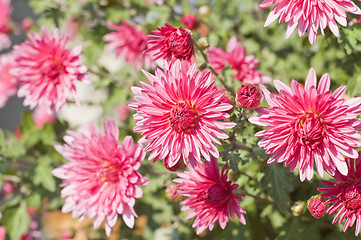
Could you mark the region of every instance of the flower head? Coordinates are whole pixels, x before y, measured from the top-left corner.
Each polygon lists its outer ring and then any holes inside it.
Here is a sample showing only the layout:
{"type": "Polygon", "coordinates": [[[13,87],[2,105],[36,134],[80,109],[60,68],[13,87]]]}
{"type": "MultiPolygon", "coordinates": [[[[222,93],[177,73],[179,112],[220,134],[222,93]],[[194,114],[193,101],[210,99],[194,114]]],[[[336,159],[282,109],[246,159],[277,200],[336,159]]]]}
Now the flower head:
{"type": "Polygon", "coordinates": [[[135,132],[141,132],[143,136],[140,142],[151,141],[144,150],[153,152],[149,155],[149,160],[155,160],[168,158],[169,167],[175,166],[181,157],[186,165],[189,159],[190,163],[194,165],[201,161],[201,154],[206,160],[210,160],[210,154],[215,157],[219,157],[219,153],[214,143],[221,144],[216,138],[225,139],[229,136],[219,129],[232,128],[235,124],[234,122],[221,121],[229,117],[227,111],[233,107],[231,104],[226,103],[218,104],[223,95],[223,90],[217,90],[215,86],[215,82],[211,80],[210,74],[203,75],[198,70],[196,73],[196,64],[191,65],[190,69],[183,69],[187,65],[182,65],[180,61],[177,61],[170,66],[166,64],[164,72],[157,67],[154,77],[150,73],[143,71],[150,83],[140,82],[142,88],[132,86],[135,102],[128,105],[137,111],[133,118],[137,125],[134,129],[135,132]]]}
{"type": "Polygon", "coordinates": [[[18,95],[20,97],[25,97],[24,104],[32,109],[39,105],[44,105],[50,110],[54,109],[58,112],[62,106],[67,102],[67,97],[70,92],[75,101],[77,101],[76,91],[74,83],[76,80],[83,81],[87,79],[86,67],[80,64],[80,57],[81,47],[77,47],[72,50],[67,50],[65,46],[67,42],[67,38],[59,35],[57,28],[51,33],[44,27],[42,27],[42,37],[37,33],[27,35],[29,39],[20,45],[15,46],[17,67],[13,71],[20,84],[18,95]]]}
{"type": "Polygon", "coordinates": [[[47,108],[46,107],[41,105],[41,106],[36,107],[35,111],[33,113],[33,119],[35,123],[36,126],[40,129],[42,129],[45,123],[53,123],[57,120],[56,119],[54,112],[52,111],[49,112],[47,108]]]}
{"type": "Polygon", "coordinates": [[[319,195],[317,195],[312,197],[307,201],[307,205],[308,209],[312,215],[314,217],[318,219],[322,217],[323,217],[326,212],[327,208],[327,206],[319,195]]]}
{"type": "Polygon", "coordinates": [[[213,67],[216,73],[220,73],[227,63],[229,64],[232,69],[237,73],[232,76],[237,79],[243,83],[249,83],[259,85],[267,84],[271,82],[271,78],[269,77],[263,76],[261,72],[257,69],[259,62],[253,55],[247,55],[246,50],[237,39],[234,35],[229,41],[226,48],[226,52],[221,48],[216,48],[211,46],[209,49],[209,55],[208,59],[210,63],[213,67]]]}
{"type": "Polygon", "coordinates": [[[359,152],[357,159],[347,159],[348,174],[346,176],[337,170],[336,171],[334,177],[337,182],[323,180],[321,181],[328,185],[331,187],[322,188],[318,188],[319,192],[323,192],[321,196],[324,197],[331,197],[324,204],[334,204],[328,208],[326,212],[331,215],[337,211],[339,211],[334,218],[332,224],[338,220],[339,225],[346,218],[345,224],[343,229],[344,233],[348,227],[352,227],[356,220],[356,226],[355,233],[356,237],[360,232],[361,226],[361,181],[360,183],[361,175],[361,152],[359,152]]]}
{"type": "Polygon", "coordinates": [[[324,74],[321,78],[317,87],[317,79],[315,70],[311,68],[307,77],[304,88],[299,83],[294,80],[291,81],[291,88],[277,79],[273,82],[280,95],[271,92],[264,88],[264,95],[270,107],[258,108],[255,110],[261,115],[248,119],[253,123],[270,128],[256,133],[256,136],[263,139],[259,141],[258,145],[265,148],[267,154],[274,154],[269,158],[268,163],[277,162],[285,162],[285,166],[290,166],[292,172],[296,168],[300,169],[300,178],[302,182],[306,177],[309,181],[313,177],[314,161],[318,172],[323,177],[323,169],[333,176],[337,168],[345,176],[348,171],[344,155],[351,158],[357,157],[357,151],[353,148],[361,146],[361,136],[355,131],[360,129],[361,120],[355,118],[361,113],[361,98],[342,99],[346,91],[346,86],[338,87],[332,94],[330,90],[330,78],[328,74],[324,74]]]}
{"type": "Polygon", "coordinates": [[[346,15],[345,10],[354,14],[361,14],[361,10],[352,0],[336,0],[328,1],[310,0],[306,1],[302,0],[265,0],[260,4],[260,8],[267,8],[276,4],[270,13],[266,21],[265,26],[267,26],[279,17],[280,18],[279,22],[281,23],[285,21],[287,24],[286,38],[289,38],[292,33],[299,24],[298,31],[299,36],[301,36],[307,31],[309,41],[312,45],[315,43],[319,28],[320,28],[321,34],[324,35],[324,29],[328,26],[332,33],[338,38],[339,32],[336,22],[345,27],[347,26],[346,15]]]}
{"type": "Polygon", "coordinates": [[[166,23],[166,27],[161,27],[151,32],[155,35],[148,35],[148,49],[143,53],[151,55],[155,59],[164,59],[168,61],[174,61],[178,59],[181,60],[185,60],[191,63],[195,58],[192,36],[190,31],[183,29],[182,27],[176,28],[166,23]]]}
{"type": "Polygon", "coordinates": [[[11,40],[9,36],[10,28],[10,17],[12,9],[11,7],[10,0],[0,0],[0,50],[7,48],[9,48],[11,44],[11,40]]]}
{"type": "Polygon", "coordinates": [[[138,170],[145,156],[142,145],[133,143],[133,139],[129,136],[125,137],[121,146],[118,142],[119,134],[119,130],[114,121],[105,120],[104,125],[104,136],[95,124],[90,124],[86,126],[86,131],[83,135],[69,130],[64,138],[66,144],[62,146],[58,145],[55,146],[56,150],[70,161],[52,172],[54,176],[63,179],[61,196],[65,199],[65,203],[62,209],[63,212],[72,212],[73,217],[90,218],[94,218],[94,228],[98,228],[105,219],[106,234],[109,236],[118,218],[118,214],[122,214],[122,218],[128,227],[132,228],[134,224],[134,217],[137,216],[134,209],[135,200],[143,195],[140,186],[147,184],[147,179],[140,174],[138,170]]]}
{"type": "Polygon", "coordinates": [[[235,194],[234,190],[238,188],[238,185],[227,179],[226,164],[222,169],[221,174],[219,171],[219,167],[217,159],[212,157],[210,161],[203,164],[199,164],[196,169],[189,165],[189,171],[178,173],[178,178],[173,181],[179,183],[178,190],[180,194],[187,198],[181,202],[182,206],[181,211],[190,210],[190,211],[186,218],[188,219],[196,217],[192,227],[197,227],[197,235],[207,228],[212,231],[217,220],[222,229],[224,229],[229,219],[229,214],[234,221],[236,214],[242,224],[247,224],[243,215],[247,212],[240,206],[238,201],[244,198],[235,194]]]}
{"type": "Polygon", "coordinates": [[[186,26],[186,28],[190,30],[194,30],[197,26],[198,22],[198,17],[196,15],[192,14],[188,14],[184,15],[181,19],[182,23],[186,26]]]}
{"type": "Polygon", "coordinates": [[[124,58],[127,62],[135,67],[140,70],[144,66],[149,69],[150,68],[154,68],[155,64],[152,58],[148,55],[143,54],[147,47],[147,35],[140,30],[135,26],[130,24],[125,21],[121,21],[122,25],[117,25],[111,22],[107,24],[108,28],[115,31],[107,34],[103,37],[104,41],[108,42],[106,47],[110,50],[114,50],[118,57],[124,58]]]}
{"type": "Polygon", "coordinates": [[[10,72],[11,69],[16,67],[15,56],[14,52],[10,53],[6,54],[0,55],[0,108],[4,106],[6,103],[9,97],[13,96],[16,93],[17,89],[17,83],[15,78],[10,72]]]}
{"type": "Polygon", "coordinates": [[[257,85],[247,84],[244,84],[239,88],[237,92],[236,101],[239,106],[243,108],[249,109],[253,109],[259,106],[261,102],[262,98],[262,94],[260,89],[257,85]]]}

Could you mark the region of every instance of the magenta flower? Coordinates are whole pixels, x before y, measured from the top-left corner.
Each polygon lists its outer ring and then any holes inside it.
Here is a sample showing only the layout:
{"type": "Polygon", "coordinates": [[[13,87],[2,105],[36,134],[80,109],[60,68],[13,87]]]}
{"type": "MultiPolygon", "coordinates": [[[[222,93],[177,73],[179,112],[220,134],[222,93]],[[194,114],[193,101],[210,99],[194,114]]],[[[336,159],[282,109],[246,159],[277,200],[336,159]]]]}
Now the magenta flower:
{"type": "Polygon", "coordinates": [[[158,29],[151,32],[155,35],[148,35],[148,49],[144,53],[152,56],[155,60],[160,59],[165,59],[166,61],[185,60],[191,62],[195,60],[195,56],[193,42],[191,32],[182,28],[183,27],[176,28],[166,23],[166,27],[156,28],[158,29]]]}
{"type": "Polygon", "coordinates": [[[106,34],[102,39],[107,42],[107,48],[110,50],[115,51],[118,57],[124,58],[128,63],[132,65],[139,70],[144,66],[148,69],[155,68],[155,64],[152,58],[148,55],[143,54],[147,47],[147,35],[140,30],[135,26],[130,24],[125,21],[121,21],[122,25],[117,25],[108,21],[108,28],[116,31],[106,34]]]}
{"type": "Polygon", "coordinates": [[[1,55],[0,56],[0,108],[4,106],[9,98],[15,94],[17,90],[17,83],[15,78],[10,72],[11,69],[16,67],[15,56],[16,55],[12,52],[13,53],[9,53],[1,55]]]}
{"type": "Polygon", "coordinates": [[[58,112],[62,106],[67,102],[67,97],[70,93],[77,103],[76,89],[74,83],[76,80],[83,81],[87,80],[87,68],[80,63],[80,57],[81,47],[77,47],[72,50],[67,50],[65,46],[67,42],[67,38],[59,35],[57,28],[51,33],[44,27],[42,27],[42,37],[37,33],[27,35],[29,39],[20,45],[14,47],[17,54],[16,60],[18,65],[13,72],[20,84],[18,95],[20,97],[25,97],[24,104],[32,109],[39,105],[44,105],[50,110],[54,109],[58,112]]]}
{"type": "Polygon", "coordinates": [[[325,197],[331,197],[324,204],[334,204],[328,208],[327,211],[330,215],[338,211],[338,212],[334,218],[332,224],[333,224],[338,220],[339,225],[346,218],[345,224],[343,229],[344,233],[348,227],[352,227],[356,220],[356,226],[355,233],[356,237],[360,232],[361,226],[361,181],[360,183],[361,175],[361,151],[356,159],[348,159],[347,161],[348,173],[345,177],[340,171],[336,170],[334,177],[337,182],[333,182],[324,180],[321,181],[330,186],[325,188],[317,188],[321,192],[325,192],[320,196],[325,197]]]}
{"type": "Polygon", "coordinates": [[[154,76],[150,73],[143,71],[150,83],[140,82],[142,88],[132,86],[135,102],[128,105],[137,111],[133,118],[137,125],[134,129],[135,132],[141,132],[143,136],[140,141],[142,143],[150,141],[144,150],[153,152],[149,155],[149,160],[167,159],[169,168],[176,165],[181,157],[187,166],[188,160],[194,165],[201,161],[201,154],[206,160],[210,160],[210,154],[215,157],[219,157],[219,153],[214,143],[221,144],[216,138],[225,139],[229,136],[220,130],[235,127],[235,122],[221,121],[230,117],[227,111],[233,107],[230,103],[218,104],[223,95],[223,90],[217,90],[215,86],[215,82],[211,80],[210,73],[203,75],[198,70],[196,73],[196,64],[191,65],[189,69],[182,65],[180,61],[176,61],[172,66],[165,65],[165,71],[157,68],[154,76]]]}
{"type": "Polygon", "coordinates": [[[210,63],[214,69],[216,73],[220,73],[226,66],[227,62],[234,71],[237,73],[232,76],[237,79],[243,83],[249,83],[259,85],[267,84],[271,82],[271,78],[269,77],[263,76],[261,72],[257,69],[259,62],[253,55],[247,55],[246,50],[237,39],[234,35],[229,41],[226,48],[226,52],[221,48],[216,48],[211,46],[209,49],[209,55],[208,59],[210,63]]]}
{"type": "Polygon", "coordinates": [[[188,14],[184,15],[181,19],[182,23],[186,26],[186,28],[190,30],[194,30],[197,26],[198,22],[198,17],[196,15],[192,14],[188,14]]]}
{"type": "Polygon", "coordinates": [[[10,17],[12,9],[11,6],[10,0],[0,0],[0,50],[4,49],[9,48],[11,44],[11,40],[9,36],[10,28],[10,17]]]}
{"type": "Polygon", "coordinates": [[[307,201],[307,205],[309,212],[310,210],[311,215],[317,219],[323,217],[326,212],[327,208],[327,204],[325,204],[325,203],[319,195],[317,195],[312,197],[307,201]]]}
{"type": "Polygon", "coordinates": [[[276,4],[270,13],[266,21],[265,26],[267,26],[279,17],[279,23],[286,22],[287,24],[286,38],[289,38],[292,33],[299,24],[298,31],[299,36],[301,36],[307,31],[309,41],[312,45],[315,43],[319,28],[320,28],[321,34],[324,35],[324,29],[328,26],[332,33],[338,38],[339,32],[336,22],[345,27],[347,26],[346,15],[345,11],[360,15],[361,14],[361,10],[353,1],[349,0],[316,1],[292,0],[265,0],[260,4],[260,8],[267,8],[276,4]]]}
{"type": "Polygon", "coordinates": [[[260,89],[258,86],[246,83],[247,84],[242,84],[242,85],[238,90],[236,96],[236,102],[239,107],[249,109],[253,109],[259,106],[261,102],[262,98],[262,94],[260,89]]]}
{"type": "Polygon", "coordinates": [[[263,139],[259,141],[258,145],[265,148],[267,154],[274,154],[269,158],[268,163],[279,162],[285,162],[285,166],[290,166],[292,172],[295,168],[300,169],[300,178],[303,182],[305,178],[311,180],[315,161],[317,170],[321,177],[323,176],[323,170],[327,171],[330,175],[334,175],[336,170],[347,176],[348,170],[344,155],[351,158],[357,157],[357,151],[353,148],[361,146],[361,136],[355,131],[360,129],[361,120],[355,118],[361,113],[361,98],[342,99],[346,91],[346,86],[339,87],[332,94],[329,89],[330,85],[330,78],[328,74],[324,74],[316,88],[317,80],[315,69],[311,68],[309,72],[306,80],[304,89],[299,83],[294,80],[291,81],[291,88],[278,80],[274,80],[274,84],[280,95],[270,92],[264,88],[264,95],[270,107],[266,107],[255,109],[260,115],[249,119],[252,123],[270,128],[256,133],[256,136],[263,139]]]}
{"type": "Polygon", "coordinates": [[[63,213],[72,212],[73,217],[90,218],[94,218],[94,229],[98,228],[105,219],[105,229],[108,236],[116,223],[119,214],[121,214],[124,221],[128,227],[132,228],[134,224],[134,217],[138,217],[133,208],[136,199],[142,197],[142,191],[139,186],[147,184],[147,179],[140,174],[138,170],[145,156],[142,145],[133,143],[133,139],[129,136],[124,138],[122,145],[118,145],[119,130],[114,121],[106,120],[104,123],[104,136],[95,124],[90,124],[86,126],[84,134],[79,134],[69,130],[64,138],[65,145],[55,145],[56,150],[70,161],[52,172],[54,176],[63,179],[61,196],[65,199],[65,203],[62,209],[63,213]]]}
{"type": "Polygon", "coordinates": [[[238,188],[238,185],[227,179],[226,164],[222,169],[221,173],[220,173],[217,159],[212,157],[210,161],[203,164],[199,164],[196,169],[189,165],[189,171],[178,173],[178,178],[173,181],[179,183],[178,188],[179,195],[180,194],[187,198],[181,202],[182,206],[181,211],[191,210],[190,211],[186,218],[188,219],[196,217],[192,227],[197,229],[196,231],[198,235],[207,228],[211,231],[213,229],[216,222],[218,220],[220,227],[224,229],[229,219],[229,214],[234,221],[236,214],[241,223],[245,225],[246,221],[243,215],[247,212],[241,207],[238,201],[244,198],[235,194],[234,190],[238,188]]]}

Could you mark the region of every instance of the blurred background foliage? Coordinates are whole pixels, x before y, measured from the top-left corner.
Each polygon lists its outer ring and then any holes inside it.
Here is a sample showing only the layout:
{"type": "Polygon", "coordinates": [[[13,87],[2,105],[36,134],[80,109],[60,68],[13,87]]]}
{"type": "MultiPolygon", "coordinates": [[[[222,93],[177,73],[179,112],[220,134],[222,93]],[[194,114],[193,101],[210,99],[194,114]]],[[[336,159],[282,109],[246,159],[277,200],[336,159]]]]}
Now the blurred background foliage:
{"type": "MultiPolygon", "coordinates": [[[[261,1],[247,0],[170,0],[160,6],[153,3],[147,5],[144,0],[28,0],[29,4],[38,18],[30,31],[38,31],[43,24],[51,29],[58,27],[64,33],[68,32],[69,22],[75,22],[77,31],[68,46],[83,45],[83,58],[94,84],[94,92],[100,93],[100,98],[91,95],[80,100],[83,106],[87,106],[89,112],[100,111],[91,120],[100,123],[106,118],[116,118],[116,108],[130,102],[132,97],[130,87],[146,80],[143,74],[119,59],[115,59],[114,53],[105,51],[102,37],[109,32],[106,26],[107,21],[118,23],[120,19],[139,25],[147,33],[167,23],[181,27],[181,16],[188,13],[196,14],[200,22],[192,34],[196,42],[201,38],[207,38],[210,45],[224,48],[231,37],[235,35],[246,48],[248,54],[253,54],[260,62],[259,68],[264,75],[289,83],[292,78],[303,83],[310,68],[314,67],[319,79],[323,73],[329,73],[332,81],[332,90],[341,85],[347,85],[349,97],[361,95],[361,75],[360,58],[361,26],[356,16],[348,15],[349,27],[339,27],[341,37],[337,38],[327,29],[324,37],[319,34],[315,45],[310,45],[306,35],[300,37],[295,33],[285,40],[286,24],[275,23],[263,28],[269,9],[261,10],[257,7],[261,1]]],[[[245,227],[238,221],[230,221],[224,231],[217,225],[212,232],[205,231],[198,237],[191,226],[194,219],[185,220],[186,213],[180,211],[179,202],[171,202],[166,198],[165,190],[177,175],[165,168],[162,162],[152,163],[145,160],[141,169],[151,183],[143,188],[143,198],[138,201],[135,208],[139,216],[133,230],[119,223],[111,239],[155,239],[159,240],[174,239],[292,239],[296,240],[331,239],[355,239],[353,227],[343,234],[341,225],[331,224],[333,216],[326,216],[321,219],[314,219],[305,207],[307,199],[318,193],[316,188],[323,185],[317,172],[310,182],[300,183],[297,172],[292,173],[281,164],[266,165],[268,156],[257,145],[258,140],[253,134],[262,129],[244,120],[238,124],[235,137],[237,141],[251,148],[252,152],[236,149],[228,151],[231,146],[227,140],[218,148],[221,152],[221,165],[227,163],[231,170],[230,177],[240,186],[238,190],[244,197],[241,206],[247,210],[245,227]]],[[[13,184],[14,191],[5,197],[3,192],[0,201],[1,225],[6,225],[8,239],[16,240],[29,231],[31,221],[36,220],[46,239],[61,239],[65,231],[70,231],[70,235],[79,238],[81,231],[89,239],[105,239],[104,230],[96,231],[92,230],[91,222],[77,225],[74,219],[69,227],[50,226],[49,215],[61,208],[63,201],[60,197],[60,181],[52,176],[50,171],[66,161],[52,148],[55,143],[62,143],[66,129],[77,129],[81,123],[89,120],[86,116],[62,113],[54,124],[47,123],[40,129],[35,126],[31,113],[27,111],[23,116],[17,135],[12,131],[0,131],[0,189],[7,180],[13,184]],[[35,209],[35,214],[30,214],[29,209],[35,209]]],[[[132,111],[124,122],[119,122],[121,140],[128,134],[139,140],[140,135],[133,132],[132,111]]],[[[236,91],[241,82],[231,78],[233,71],[227,68],[223,73],[227,84],[236,91]]],[[[240,112],[236,108],[230,117],[235,122],[240,112]]],[[[204,61],[200,53],[196,52],[199,67],[204,61]]],[[[246,119],[256,113],[245,112],[246,119]]],[[[271,84],[268,89],[275,91],[271,84]]],[[[332,179],[326,174],[325,179],[332,179]]]]}

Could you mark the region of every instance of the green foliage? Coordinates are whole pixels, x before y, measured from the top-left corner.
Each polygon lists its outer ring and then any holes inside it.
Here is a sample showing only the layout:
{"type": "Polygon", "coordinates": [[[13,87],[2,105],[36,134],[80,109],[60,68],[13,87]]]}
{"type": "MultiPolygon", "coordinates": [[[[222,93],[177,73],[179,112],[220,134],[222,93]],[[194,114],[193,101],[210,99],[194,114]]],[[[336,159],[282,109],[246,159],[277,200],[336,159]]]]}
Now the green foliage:
{"type": "Polygon", "coordinates": [[[38,164],[35,168],[34,173],[34,177],[33,181],[35,185],[40,185],[44,187],[47,191],[54,192],[56,189],[56,183],[54,178],[51,172],[53,168],[51,165],[52,158],[51,160],[48,156],[39,157],[38,164]]]}
{"type": "Polygon", "coordinates": [[[26,201],[21,201],[19,205],[12,207],[6,209],[3,214],[3,218],[1,220],[4,224],[6,227],[6,231],[8,235],[10,240],[17,240],[24,234],[28,232],[30,221],[30,217],[27,211],[26,201]]]}
{"type": "Polygon", "coordinates": [[[285,212],[288,206],[288,193],[292,191],[294,187],[292,183],[292,175],[287,168],[283,167],[276,163],[274,163],[263,167],[265,168],[261,171],[265,173],[265,174],[261,181],[262,188],[270,187],[271,196],[282,212],[285,212]]]}

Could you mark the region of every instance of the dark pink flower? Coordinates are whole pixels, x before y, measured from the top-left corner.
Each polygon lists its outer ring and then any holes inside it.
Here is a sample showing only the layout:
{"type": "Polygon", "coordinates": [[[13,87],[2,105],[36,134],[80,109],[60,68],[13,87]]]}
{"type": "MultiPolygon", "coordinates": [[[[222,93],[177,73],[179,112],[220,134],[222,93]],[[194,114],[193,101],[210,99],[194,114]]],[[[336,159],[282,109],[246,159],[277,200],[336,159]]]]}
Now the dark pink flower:
{"type": "Polygon", "coordinates": [[[194,217],[196,218],[192,226],[193,228],[197,228],[197,234],[199,234],[208,228],[211,232],[216,222],[218,220],[220,226],[223,230],[229,220],[229,214],[232,220],[234,220],[236,215],[242,224],[247,224],[243,215],[247,212],[240,206],[238,201],[244,198],[235,194],[234,190],[238,188],[238,185],[227,179],[226,164],[222,169],[221,174],[219,171],[219,166],[216,158],[212,157],[210,161],[203,164],[199,164],[196,169],[189,165],[189,171],[178,173],[178,178],[173,181],[179,184],[179,193],[187,198],[181,202],[182,206],[181,210],[184,211],[190,210],[186,218],[189,219],[194,217]]]}
{"type": "Polygon", "coordinates": [[[286,22],[287,24],[286,38],[290,37],[292,33],[298,25],[298,33],[301,37],[307,30],[309,42],[313,45],[315,43],[319,28],[320,28],[321,34],[324,35],[324,30],[327,25],[333,34],[338,37],[339,31],[336,22],[345,27],[347,26],[346,14],[345,11],[360,15],[361,11],[359,7],[351,0],[339,0],[323,1],[313,0],[309,1],[299,0],[265,0],[260,4],[260,8],[267,8],[273,5],[276,5],[270,13],[266,21],[265,26],[267,26],[279,17],[279,23],[286,22]]]}
{"type": "Polygon", "coordinates": [[[141,132],[143,137],[139,141],[143,143],[148,141],[149,143],[144,150],[153,152],[149,155],[149,160],[156,161],[160,159],[168,159],[169,167],[176,165],[182,158],[186,166],[189,161],[193,166],[201,162],[201,154],[206,160],[210,161],[210,154],[215,157],[219,157],[219,153],[215,143],[221,144],[217,139],[225,139],[229,136],[220,130],[235,127],[235,122],[222,121],[230,117],[227,111],[233,107],[232,105],[227,103],[219,104],[219,101],[223,95],[223,90],[217,90],[215,86],[215,82],[211,80],[210,73],[204,75],[200,72],[196,70],[196,64],[194,64],[188,69],[178,60],[170,66],[166,65],[164,71],[158,68],[155,71],[155,76],[150,73],[143,71],[150,83],[140,82],[142,88],[138,87],[132,87],[135,102],[128,105],[137,111],[133,118],[136,123],[135,132],[141,132]]]}
{"type": "Polygon", "coordinates": [[[317,86],[317,78],[315,70],[311,67],[305,82],[304,89],[299,83],[294,80],[291,81],[290,87],[278,80],[274,80],[274,84],[280,95],[270,93],[267,89],[263,89],[264,96],[270,107],[257,108],[256,110],[260,115],[249,119],[252,123],[270,128],[258,132],[254,135],[263,139],[259,141],[258,145],[265,148],[267,154],[274,154],[268,159],[268,163],[279,162],[285,162],[285,166],[290,166],[292,172],[296,167],[299,171],[301,181],[310,180],[313,175],[314,163],[316,163],[317,170],[322,178],[324,170],[333,176],[337,170],[346,176],[348,172],[347,164],[344,156],[354,158],[358,156],[357,151],[353,148],[361,146],[361,135],[356,132],[361,126],[361,120],[356,118],[361,112],[361,98],[351,98],[346,100],[342,99],[346,91],[346,86],[342,86],[336,89],[333,93],[329,90],[331,82],[329,74],[323,74],[317,86]]]}
{"type": "Polygon", "coordinates": [[[17,83],[15,78],[11,73],[10,75],[10,70],[16,67],[17,65],[15,61],[15,56],[14,52],[13,52],[1,55],[0,56],[0,108],[4,106],[9,98],[15,94],[17,90],[17,83]]]}
{"type": "Polygon", "coordinates": [[[177,184],[172,183],[167,187],[165,191],[166,197],[169,201],[173,202],[177,202],[182,200],[184,198],[179,192],[179,188],[177,184]]]}
{"type": "Polygon", "coordinates": [[[127,62],[135,67],[140,70],[143,66],[148,69],[154,68],[155,64],[151,56],[142,53],[147,49],[147,35],[140,30],[135,26],[130,24],[125,21],[121,21],[122,25],[117,25],[108,21],[108,28],[116,31],[106,34],[102,39],[107,42],[107,48],[110,50],[115,51],[118,57],[124,58],[127,62]]]}
{"type": "Polygon", "coordinates": [[[69,93],[77,103],[77,98],[76,89],[74,84],[77,80],[82,81],[87,80],[87,68],[80,63],[80,57],[81,47],[77,47],[72,50],[68,50],[64,47],[68,41],[66,37],[59,35],[57,28],[51,34],[48,29],[42,27],[42,37],[37,33],[27,35],[29,39],[20,45],[14,47],[17,55],[16,57],[17,67],[13,72],[20,84],[18,95],[20,97],[25,97],[24,104],[32,109],[39,105],[45,105],[50,110],[54,109],[57,113],[66,102],[69,93]]]}
{"type": "Polygon", "coordinates": [[[261,86],[262,85],[267,84],[271,82],[271,77],[263,76],[261,72],[257,69],[259,62],[253,55],[247,55],[246,50],[237,40],[236,36],[233,36],[229,41],[226,48],[226,52],[221,48],[217,48],[210,46],[209,51],[209,55],[208,59],[210,63],[214,69],[216,73],[220,73],[226,66],[227,62],[234,71],[237,73],[232,76],[237,79],[243,83],[249,83],[261,86]]]}
{"type": "Polygon", "coordinates": [[[186,26],[186,28],[190,30],[194,30],[197,26],[198,22],[198,17],[196,15],[192,14],[188,14],[184,15],[181,19],[182,23],[186,26]]]}
{"type": "Polygon", "coordinates": [[[261,102],[262,98],[262,94],[260,89],[257,85],[247,84],[242,84],[242,85],[238,90],[236,94],[236,101],[238,106],[242,108],[251,109],[253,109],[259,106],[261,102]]]}
{"type": "Polygon", "coordinates": [[[145,156],[142,146],[139,144],[134,144],[131,135],[124,138],[122,145],[118,144],[119,130],[114,121],[106,120],[104,123],[104,134],[102,134],[99,128],[94,124],[90,124],[86,126],[84,134],[79,134],[69,130],[64,138],[65,145],[55,145],[56,150],[66,158],[69,162],[60,167],[52,171],[53,175],[59,178],[63,179],[61,197],[65,199],[65,203],[62,209],[63,212],[72,212],[73,217],[81,217],[80,220],[86,218],[94,218],[94,229],[98,228],[105,219],[105,233],[109,236],[117,220],[119,214],[121,214],[124,221],[128,227],[132,228],[134,225],[134,219],[137,215],[133,208],[135,203],[136,199],[142,197],[142,191],[140,186],[147,184],[147,179],[140,174],[138,170],[145,156]]]}
{"type": "Polygon", "coordinates": [[[356,222],[355,234],[356,236],[360,233],[361,225],[361,181],[360,183],[361,175],[361,151],[356,159],[348,159],[346,160],[348,171],[346,176],[342,173],[337,170],[334,175],[336,182],[323,180],[321,181],[328,185],[331,187],[322,188],[318,188],[319,192],[323,192],[321,196],[329,198],[324,204],[333,204],[326,210],[330,215],[338,211],[333,220],[332,225],[338,220],[339,225],[346,218],[345,224],[343,230],[344,232],[356,222]]]}
{"type": "Polygon", "coordinates": [[[30,30],[33,26],[34,24],[32,19],[30,18],[26,18],[22,20],[21,24],[21,28],[25,31],[26,31],[30,30]]]}
{"type": "Polygon", "coordinates": [[[166,27],[161,27],[156,30],[152,31],[153,35],[148,35],[148,49],[143,53],[151,55],[155,59],[164,59],[168,61],[174,61],[178,59],[181,60],[185,60],[191,62],[195,60],[195,56],[193,42],[191,32],[182,28],[183,27],[176,28],[166,23],[166,27]]]}
{"type": "Polygon", "coordinates": [[[6,227],[4,226],[0,226],[0,240],[6,240],[6,227]]]}
{"type": "Polygon", "coordinates": [[[128,104],[121,104],[118,108],[118,119],[120,123],[124,123],[128,117],[130,113],[130,107],[129,109],[128,104]]]}
{"type": "Polygon", "coordinates": [[[327,208],[327,206],[319,195],[318,195],[310,198],[307,202],[307,206],[309,210],[312,215],[313,216],[318,219],[322,217],[323,217],[326,212],[327,208]]]}

